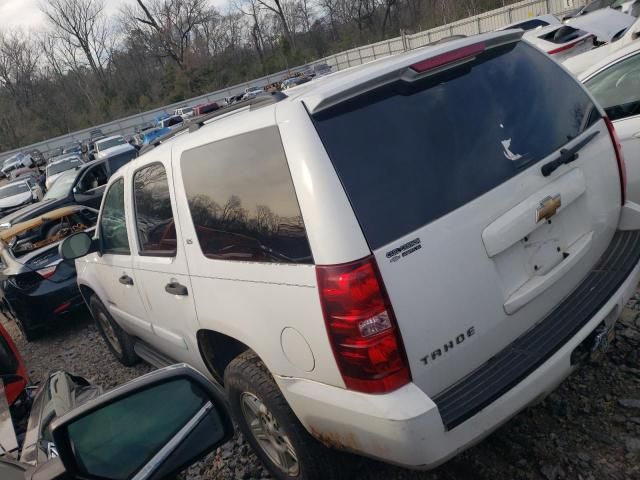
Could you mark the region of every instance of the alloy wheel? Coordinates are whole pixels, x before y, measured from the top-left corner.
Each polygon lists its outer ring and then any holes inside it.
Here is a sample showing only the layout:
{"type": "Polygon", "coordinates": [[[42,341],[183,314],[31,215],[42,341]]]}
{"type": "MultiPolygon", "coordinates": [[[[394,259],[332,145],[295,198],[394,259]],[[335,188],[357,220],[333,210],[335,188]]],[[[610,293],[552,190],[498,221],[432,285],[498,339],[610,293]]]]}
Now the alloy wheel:
{"type": "Polygon", "coordinates": [[[290,476],[297,476],[299,472],[299,465],[296,453],[289,439],[278,423],[276,419],[261,400],[253,394],[249,392],[243,392],[240,399],[242,412],[254,438],[256,439],[264,453],[270,458],[272,462],[284,472],[290,476]]]}

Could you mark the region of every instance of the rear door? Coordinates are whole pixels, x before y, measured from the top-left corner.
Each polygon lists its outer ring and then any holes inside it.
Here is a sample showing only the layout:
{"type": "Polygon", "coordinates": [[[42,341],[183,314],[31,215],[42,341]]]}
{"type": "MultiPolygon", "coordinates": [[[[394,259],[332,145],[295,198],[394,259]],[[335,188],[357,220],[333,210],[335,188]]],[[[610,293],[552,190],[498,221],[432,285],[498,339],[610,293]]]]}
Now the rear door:
{"type": "Polygon", "coordinates": [[[414,382],[428,394],[437,394],[475,369],[535,325],[577,286],[606,249],[615,231],[621,203],[620,181],[613,145],[604,121],[585,90],[553,61],[523,41],[487,50],[454,67],[406,80],[409,75],[312,115],[316,128],[340,178],[382,274],[401,331],[414,382]],[[578,158],[544,175],[542,167],[560,158],[560,149],[576,149],[578,158]]]}
{"type": "Polygon", "coordinates": [[[629,55],[625,56],[589,78],[585,81],[585,85],[591,92],[613,122],[623,147],[627,169],[627,196],[631,201],[640,204],[640,52],[636,51],[629,55]]]}

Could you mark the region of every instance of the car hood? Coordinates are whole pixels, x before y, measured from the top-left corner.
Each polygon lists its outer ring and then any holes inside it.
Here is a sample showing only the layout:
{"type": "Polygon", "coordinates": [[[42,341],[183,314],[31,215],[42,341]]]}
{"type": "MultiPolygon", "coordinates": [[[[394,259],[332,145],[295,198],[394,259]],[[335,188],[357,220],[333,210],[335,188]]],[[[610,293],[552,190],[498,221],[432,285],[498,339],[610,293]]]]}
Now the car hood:
{"type": "Polygon", "coordinates": [[[13,196],[0,199],[0,210],[15,207],[33,199],[31,191],[27,191],[13,196]]]}
{"type": "Polygon", "coordinates": [[[6,224],[12,225],[24,221],[60,207],[71,202],[67,197],[62,199],[48,200],[39,202],[29,205],[1,218],[0,219],[0,229],[6,224]]]}
{"type": "Polygon", "coordinates": [[[122,145],[118,145],[105,150],[99,152],[96,156],[97,159],[104,159],[121,153],[128,152],[135,149],[129,144],[124,144],[122,145]]]}
{"type": "Polygon", "coordinates": [[[65,169],[65,171],[55,174],[51,175],[46,178],[46,185],[48,189],[56,179],[61,175],[67,171],[65,169]]]}
{"type": "Polygon", "coordinates": [[[636,20],[634,17],[609,8],[604,8],[588,14],[567,20],[566,24],[593,34],[601,41],[606,42],[610,42],[616,34],[625,29],[629,28],[636,20]]]}

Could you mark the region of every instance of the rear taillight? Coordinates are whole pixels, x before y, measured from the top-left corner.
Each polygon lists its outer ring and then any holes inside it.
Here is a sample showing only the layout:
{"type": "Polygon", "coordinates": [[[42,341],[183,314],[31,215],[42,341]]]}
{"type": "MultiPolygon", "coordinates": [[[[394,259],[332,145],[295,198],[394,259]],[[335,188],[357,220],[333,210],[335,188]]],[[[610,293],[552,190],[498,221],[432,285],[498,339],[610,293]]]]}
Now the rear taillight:
{"type": "Polygon", "coordinates": [[[619,173],[621,193],[621,203],[624,204],[626,200],[626,192],[627,178],[626,167],[621,143],[614,126],[609,118],[605,117],[605,121],[614,146],[619,173]]]}
{"type": "Polygon", "coordinates": [[[329,266],[316,266],[320,297],[328,333],[337,363],[347,388],[366,393],[384,393],[392,391],[410,382],[411,378],[397,324],[374,258],[370,256],[356,262],[329,266]]]}
{"type": "Polygon", "coordinates": [[[47,279],[54,275],[58,265],[56,264],[57,265],[50,266],[40,269],[36,270],[36,271],[39,275],[45,279],[47,279]]]}
{"type": "Polygon", "coordinates": [[[486,47],[485,42],[480,42],[475,44],[470,45],[444,53],[411,65],[410,68],[418,73],[423,73],[430,70],[471,57],[474,57],[485,51],[486,47]]]}

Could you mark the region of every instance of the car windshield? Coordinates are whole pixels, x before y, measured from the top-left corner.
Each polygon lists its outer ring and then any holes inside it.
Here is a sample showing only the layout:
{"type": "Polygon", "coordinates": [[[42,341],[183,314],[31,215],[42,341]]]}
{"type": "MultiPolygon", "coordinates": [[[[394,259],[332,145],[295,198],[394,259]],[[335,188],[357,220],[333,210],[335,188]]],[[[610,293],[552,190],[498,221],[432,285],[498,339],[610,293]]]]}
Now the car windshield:
{"type": "Polygon", "coordinates": [[[21,183],[10,184],[4,187],[0,188],[0,199],[8,198],[19,194],[29,192],[29,186],[24,182],[19,182],[21,183]]]}
{"type": "Polygon", "coordinates": [[[123,137],[116,137],[118,138],[114,138],[106,140],[101,141],[96,143],[96,150],[101,151],[120,145],[122,145],[126,144],[126,142],[123,137]]]}
{"type": "Polygon", "coordinates": [[[47,176],[51,176],[76,167],[80,165],[81,163],[80,159],[76,157],[64,160],[51,164],[47,168],[47,176]]]}
{"type": "Polygon", "coordinates": [[[47,192],[43,198],[43,201],[48,200],[52,200],[66,197],[69,193],[70,189],[73,184],[76,177],[75,172],[69,172],[57,178],[49,188],[47,192]]]}

